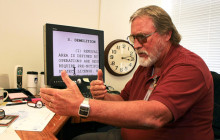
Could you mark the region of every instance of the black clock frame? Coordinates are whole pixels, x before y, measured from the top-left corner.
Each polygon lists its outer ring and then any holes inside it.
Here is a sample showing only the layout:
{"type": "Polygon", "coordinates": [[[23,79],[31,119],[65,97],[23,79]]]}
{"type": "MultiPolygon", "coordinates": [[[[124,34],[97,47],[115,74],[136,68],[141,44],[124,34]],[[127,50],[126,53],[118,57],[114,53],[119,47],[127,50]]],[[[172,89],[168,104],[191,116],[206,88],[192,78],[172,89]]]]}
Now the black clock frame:
{"type": "Polygon", "coordinates": [[[108,44],[104,52],[105,64],[105,66],[109,73],[115,76],[123,76],[129,74],[132,70],[133,72],[134,67],[135,68],[137,61],[137,54],[134,56],[136,56],[136,60],[134,65],[132,69],[126,73],[122,74],[117,73],[112,70],[109,63],[108,62],[108,55],[110,50],[113,46],[115,44],[119,42],[124,42],[129,44],[133,47],[134,46],[127,41],[122,39],[117,39],[115,40],[114,40],[108,44]]]}

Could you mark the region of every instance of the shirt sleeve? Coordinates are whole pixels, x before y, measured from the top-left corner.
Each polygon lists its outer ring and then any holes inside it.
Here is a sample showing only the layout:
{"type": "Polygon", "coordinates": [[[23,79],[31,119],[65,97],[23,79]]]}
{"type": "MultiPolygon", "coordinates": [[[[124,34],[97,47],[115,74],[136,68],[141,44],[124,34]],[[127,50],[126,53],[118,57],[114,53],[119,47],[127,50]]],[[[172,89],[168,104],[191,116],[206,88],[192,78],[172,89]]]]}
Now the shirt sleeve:
{"type": "Polygon", "coordinates": [[[189,65],[187,66],[176,66],[172,67],[169,71],[167,71],[165,75],[161,76],[159,80],[158,81],[157,86],[154,90],[149,100],[155,100],[159,101],[165,105],[169,108],[173,115],[175,120],[174,121],[181,117],[182,116],[188,111],[189,111],[192,106],[204,96],[205,96],[205,92],[208,92],[202,72],[197,68],[193,66],[189,65]]]}

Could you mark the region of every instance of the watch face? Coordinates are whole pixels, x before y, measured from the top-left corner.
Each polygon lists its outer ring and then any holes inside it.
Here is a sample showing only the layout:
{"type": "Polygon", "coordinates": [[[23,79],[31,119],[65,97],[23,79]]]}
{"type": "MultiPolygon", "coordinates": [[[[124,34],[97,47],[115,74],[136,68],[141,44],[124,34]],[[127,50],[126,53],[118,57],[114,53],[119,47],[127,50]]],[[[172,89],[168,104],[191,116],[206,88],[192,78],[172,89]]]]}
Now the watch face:
{"type": "Polygon", "coordinates": [[[126,41],[123,40],[119,40],[109,44],[106,49],[105,56],[106,57],[108,57],[104,60],[106,60],[106,68],[110,73],[114,75],[119,76],[125,75],[131,72],[134,68],[136,64],[137,60],[137,56],[133,47],[133,46],[126,41]]]}
{"type": "Polygon", "coordinates": [[[89,113],[89,107],[81,106],[80,105],[79,114],[80,116],[84,117],[88,117],[89,113]]]}

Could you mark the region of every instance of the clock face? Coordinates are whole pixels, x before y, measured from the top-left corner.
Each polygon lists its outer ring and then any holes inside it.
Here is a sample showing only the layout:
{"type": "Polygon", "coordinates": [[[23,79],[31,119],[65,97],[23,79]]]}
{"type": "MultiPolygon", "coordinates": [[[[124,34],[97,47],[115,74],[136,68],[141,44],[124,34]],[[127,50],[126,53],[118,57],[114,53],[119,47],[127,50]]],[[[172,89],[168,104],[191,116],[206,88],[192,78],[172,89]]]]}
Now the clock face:
{"type": "Polygon", "coordinates": [[[125,75],[131,72],[134,68],[136,64],[137,60],[137,54],[136,54],[134,49],[133,46],[126,41],[124,40],[114,40],[106,47],[105,52],[105,64],[106,68],[110,73],[114,75],[119,76],[125,75]]]}

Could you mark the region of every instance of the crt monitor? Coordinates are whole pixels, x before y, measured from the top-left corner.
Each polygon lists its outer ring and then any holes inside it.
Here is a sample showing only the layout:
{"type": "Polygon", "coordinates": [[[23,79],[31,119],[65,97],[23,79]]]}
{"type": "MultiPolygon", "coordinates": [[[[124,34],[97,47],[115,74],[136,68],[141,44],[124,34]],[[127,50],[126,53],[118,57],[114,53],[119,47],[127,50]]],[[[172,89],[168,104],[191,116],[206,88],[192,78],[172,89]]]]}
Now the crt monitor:
{"type": "Polygon", "coordinates": [[[99,30],[77,27],[61,25],[53,24],[48,24],[48,23],[44,25],[44,45],[45,67],[44,65],[45,71],[45,83],[50,86],[56,88],[65,88],[65,84],[62,82],[61,75],[61,70],[66,70],[68,74],[73,81],[84,81],[89,82],[93,80],[97,79],[97,75],[98,69],[102,69],[104,77],[104,31],[99,30]]]}

